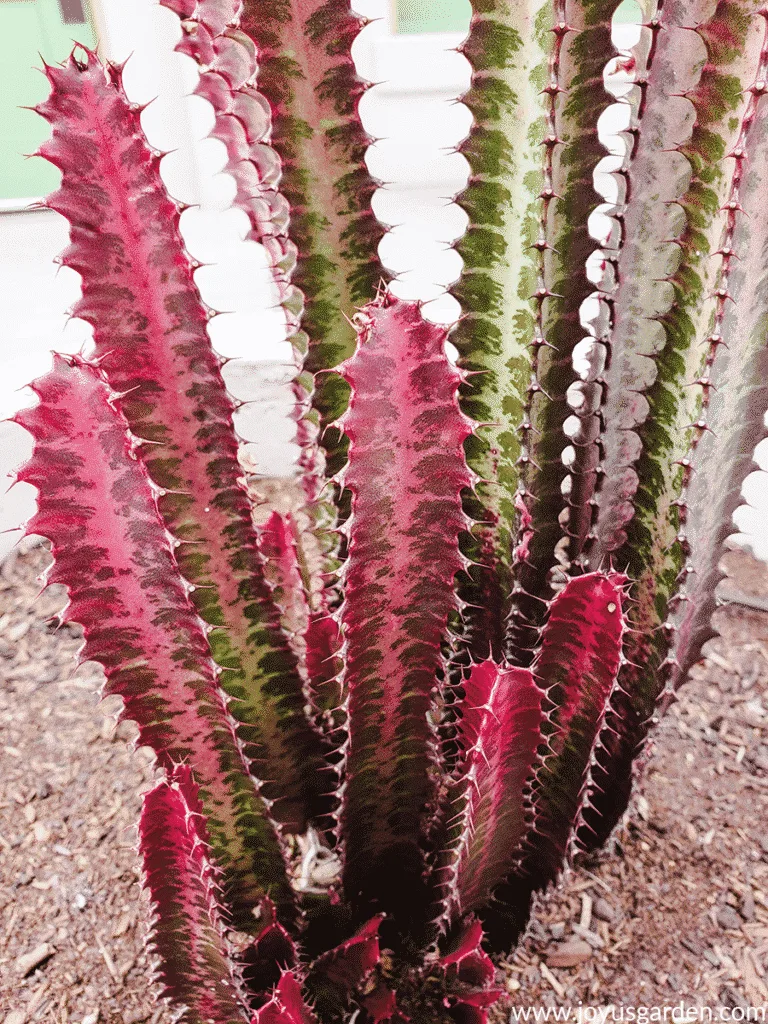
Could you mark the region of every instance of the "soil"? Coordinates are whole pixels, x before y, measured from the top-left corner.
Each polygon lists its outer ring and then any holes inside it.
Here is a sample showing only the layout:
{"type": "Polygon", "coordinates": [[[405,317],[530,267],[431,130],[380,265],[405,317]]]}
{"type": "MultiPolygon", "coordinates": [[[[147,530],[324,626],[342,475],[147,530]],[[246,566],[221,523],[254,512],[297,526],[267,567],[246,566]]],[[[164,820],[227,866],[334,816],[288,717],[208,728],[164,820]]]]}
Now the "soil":
{"type": "MultiPolygon", "coordinates": [[[[501,967],[511,1006],[669,1005],[681,1002],[740,1007],[768,1002],[768,613],[732,604],[717,612],[720,633],[657,731],[630,812],[607,850],[577,869],[541,899],[526,938],[501,967]]],[[[146,903],[140,887],[135,832],[141,793],[154,782],[150,754],[133,748],[135,729],[128,723],[115,726],[116,704],[97,701],[102,675],[92,662],[75,669],[74,655],[80,644],[77,628],[57,626],[54,616],[64,602],[60,587],[39,594],[38,576],[50,558],[42,545],[10,557],[0,570],[0,776],[0,1022],[14,1024],[42,1021],[69,1024],[171,1022],[171,1013],[155,1000],[151,966],[144,951],[146,903]]],[[[768,593],[768,568],[743,552],[728,554],[729,587],[764,598],[768,593]]]]}

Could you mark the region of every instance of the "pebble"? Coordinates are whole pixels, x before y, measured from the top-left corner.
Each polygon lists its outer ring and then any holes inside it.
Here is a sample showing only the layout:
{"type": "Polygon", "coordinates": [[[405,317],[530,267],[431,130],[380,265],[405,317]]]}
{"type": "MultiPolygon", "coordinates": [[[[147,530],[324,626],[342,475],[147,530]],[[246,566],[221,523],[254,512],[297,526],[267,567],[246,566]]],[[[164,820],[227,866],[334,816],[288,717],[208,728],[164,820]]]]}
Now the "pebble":
{"type": "Polygon", "coordinates": [[[34,839],[39,843],[45,843],[49,840],[51,835],[50,831],[42,822],[36,821],[33,827],[34,839]]]}
{"type": "Polygon", "coordinates": [[[570,967],[577,966],[592,957],[592,948],[587,942],[580,940],[573,940],[561,943],[547,952],[547,967],[570,967]]]}
{"type": "Polygon", "coordinates": [[[722,1004],[725,1008],[732,1009],[739,1008],[744,1010],[749,1009],[749,1005],[746,999],[738,990],[730,986],[726,986],[720,993],[720,999],[722,1004]]]}
{"type": "Polygon", "coordinates": [[[740,917],[732,907],[726,905],[719,908],[716,915],[716,919],[719,926],[726,930],[737,930],[741,928],[742,921],[740,917]]]}
{"type": "Polygon", "coordinates": [[[594,948],[603,948],[605,944],[604,940],[596,933],[577,924],[573,924],[573,932],[588,943],[588,944],[594,948]]]}
{"type": "Polygon", "coordinates": [[[563,938],[565,933],[565,922],[556,922],[550,925],[550,930],[552,937],[558,940],[563,938]]]}
{"type": "MultiPolygon", "coordinates": [[[[139,1024],[147,1019],[150,1015],[150,1010],[138,1008],[127,1012],[123,1016],[123,1024],[139,1024]]],[[[512,978],[508,984],[508,988],[510,988],[512,978]]],[[[520,983],[517,981],[517,987],[520,988],[520,983]]]]}
{"type": "Polygon", "coordinates": [[[593,911],[594,916],[600,920],[610,923],[614,921],[616,916],[616,912],[613,906],[606,900],[602,897],[598,897],[594,902],[593,911]]]}
{"type": "Polygon", "coordinates": [[[97,1024],[100,1014],[98,1007],[96,1010],[88,1014],[82,1018],[81,1024],[97,1024]]]}
{"type": "Polygon", "coordinates": [[[16,625],[10,628],[6,633],[6,637],[9,642],[13,644],[18,642],[26,636],[30,628],[30,622],[27,620],[23,620],[16,625]]]}
{"type": "Polygon", "coordinates": [[[745,922],[750,922],[754,920],[756,911],[755,901],[751,891],[747,891],[744,896],[739,909],[739,913],[745,922]]]}
{"type": "Polygon", "coordinates": [[[16,970],[21,977],[25,977],[53,955],[56,950],[49,943],[45,942],[40,944],[29,952],[18,957],[15,964],[16,970]]]}
{"type": "Polygon", "coordinates": [[[13,1010],[4,1019],[3,1024],[25,1024],[26,1018],[25,1012],[20,1010],[13,1010]]]}
{"type": "Polygon", "coordinates": [[[649,974],[656,974],[656,968],[654,964],[647,958],[642,958],[639,962],[639,966],[642,971],[649,974]]]}

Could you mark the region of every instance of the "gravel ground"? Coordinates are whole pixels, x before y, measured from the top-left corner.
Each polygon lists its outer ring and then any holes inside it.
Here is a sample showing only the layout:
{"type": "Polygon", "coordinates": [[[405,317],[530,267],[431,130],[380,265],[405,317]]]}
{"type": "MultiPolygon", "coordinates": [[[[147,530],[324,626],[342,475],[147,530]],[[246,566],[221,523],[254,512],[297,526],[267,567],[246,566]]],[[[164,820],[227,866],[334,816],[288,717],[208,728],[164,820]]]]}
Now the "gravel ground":
{"type": "MultiPolygon", "coordinates": [[[[744,1006],[768,1004],[768,697],[768,613],[732,605],[718,613],[721,633],[658,731],[647,761],[642,788],[611,848],[571,873],[541,900],[525,942],[501,965],[512,1005],[674,1005],[682,999],[712,1005],[744,1006]]],[[[75,628],[55,628],[52,618],[63,602],[60,587],[40,595],[36,578],[48,562],[47,550],[39,546],[5,562],[0,575],[0,1016],[3,1024],[43,1021],[58,1024],[166,1024],[172,1017],[153,997],[150,965],[143,949],[145,908],[135,852],[135,828],[141,792],[153,783],[151,759],[144,750],[133,751],[134,728],[128,723],[115,727],[116,705],[98,702],[101,672],[92,662],[75,670],[73,656],[80,642],[75,628]]],[[[768,569],[741,552],[729,553],[730,586],[749,594],[768,596],[768,569]]]]}

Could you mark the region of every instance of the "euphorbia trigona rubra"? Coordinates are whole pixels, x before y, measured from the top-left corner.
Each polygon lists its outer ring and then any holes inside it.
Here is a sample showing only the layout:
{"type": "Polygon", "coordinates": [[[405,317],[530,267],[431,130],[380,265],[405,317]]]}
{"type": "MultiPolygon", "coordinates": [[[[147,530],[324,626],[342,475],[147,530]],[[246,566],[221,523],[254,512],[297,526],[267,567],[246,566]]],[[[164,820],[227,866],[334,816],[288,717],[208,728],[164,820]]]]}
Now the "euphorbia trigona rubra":
{"type": "Polygon", "coordinates": [[[214,313],[201,302],[179,229],[180,208],[167,194],[118,70],[79,48],[63,68],[46,68],[52,94],[38,109],[54,128],[41,153],[62,170],[62,186],[46,202],[71,222],[71,243],[62,260],[82,275],[84,293],[74,312],[94,325],[94,358],[62,358],[34,385],[40,403],[17,418],[35,437],[35,452],[20,476],[40,488],[39,511],[28,528],[51,539],[55,562],[49,578],[69,588],[65,617],[85,627],[84,656],[99,661],[165,777],[144,799],[139,841],[154,915],[151,937],[164,993],[192,1022],[286,1024],[334,1021],[484,1021],[498,995],[490,953],[508,949],[526,922],[532,894],[555,879],[564,860],[603,842],[627,806],[633,761],[660,704],[668,703],[708,637],[719,559],[767,406],[768,137],[766,11],[751,0],[670,0],[649,9],[640,44],[624,65],[635,70],[613,230],[598,252],[587,221],[600,202],[591,178],[603,152],[596,120],[613,100],[604,83],[616,0],[477,0],[465,52],[475,71],[466,101],[475,121],[461,149],[469,164],[462,276],[454,289],[464,315],[451,330],[424,321],[420,307],[379,286],[378,239],[358,101],[364,91],[349,52],[362,23],[341,0],[162,0],[182,20],[181,50],[196,62],[250,234],[268,257],[296,357],[295,409],[302,485],[300,506],[255,528],[241,470],[229,396],[205,326],[214,313]],[[321,879],[312,866],[320,855],[339,871],[321,879]],[[596,252],[603,270],[597,285],[586,266],[596,252]]]}

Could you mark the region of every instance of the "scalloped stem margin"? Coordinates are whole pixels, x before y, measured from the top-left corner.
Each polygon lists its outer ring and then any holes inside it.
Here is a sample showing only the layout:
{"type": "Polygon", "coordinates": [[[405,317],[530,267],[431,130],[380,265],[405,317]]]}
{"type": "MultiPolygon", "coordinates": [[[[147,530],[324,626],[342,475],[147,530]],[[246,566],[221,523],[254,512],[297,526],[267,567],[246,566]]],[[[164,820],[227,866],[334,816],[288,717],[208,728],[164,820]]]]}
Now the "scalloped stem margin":
{"type": "Polygon", "coordinates": [[[473,428],[458,408],[457,391],[461,377],[445,356],[446,331],[423,320],[418,305],[384,295],[358,314],[359,348],[342,370],[353,392],[343,424],[351,445],[343,482],[353,495],[342,616],[346,659],[345,684],[349,691],[350,739],[341,822],[346,859],[344,882],[346,895],[362,915],[369,906],[391,912],[402,921],[413,921],[424,910],[424,859],[420,844],[436,793],[436,731],[430,717],[443,660],[441,650],[449,615],[456,607],[454,576],[462,566],[457,537],[468,525],[461,507],[461,490],[471,484],[462,444],[473,428]]]}
{"type": "Polygon", "coordinates": [[[71,597],[62,617],[83,625],[86,641],[80,657],[100,662],[107,673],[106,693],[123,697],[125,715],[139,725],[139,743],[152,747],[160,764],[171,773],[176,763],[187,762],[193,769],[205,808],[213,852],[224,873],[222,894],[242,928],[255,926],[252,912],[267,891],[290,919],[294,898],[288,883],[280,841],[244,761],[221,690],[203,627],[190,602],[186,585],[180,574],[144,466],[136,458],[127,425],[99,371],[81,360],[56,357],[53,370],[33,384],[41,404],[18,414],[15,421],[32,433],[36,443],[32,458],[18,476],[38,489],[38,510],[26,528],[51,540],[55,561],[47,581],[65,584],[71,597]]]}
{"type": "Polygon", "coordinates": [[[159,508],[169,530],[180,543],[175,553],[182,573],[194,588],[192,600],[200,616],[213,628],[208,637],[216,662],[226,669],[220,683],[233,699],[231,706],[247,756],[276,817],[291,830],[303,831],[309,816],[322,812],[326,803],[320,739],[306,719],[300,675],[263,576],[232,423],[233,407],[206,330],[208,315],[200,299],[178,229],[179,212],[166,193],[159,174],[159,162],[143,139],[138,110],[129,104],[121,88],[119,69],[102,67],[92,53],[84,64],[73,56],[64,68],[46,69],[53,88],[49,99],[36,109],[53,124],[53,137],[41,147],[41,154],[62,170],[62,186],[46,203],[69,219],[71,242],[61,261],[81,273],[83,294],[72,312],[94,326],[95,353],[134,435],[147,443],[138,450],[154,482],[160,487],[159,508]]]}

